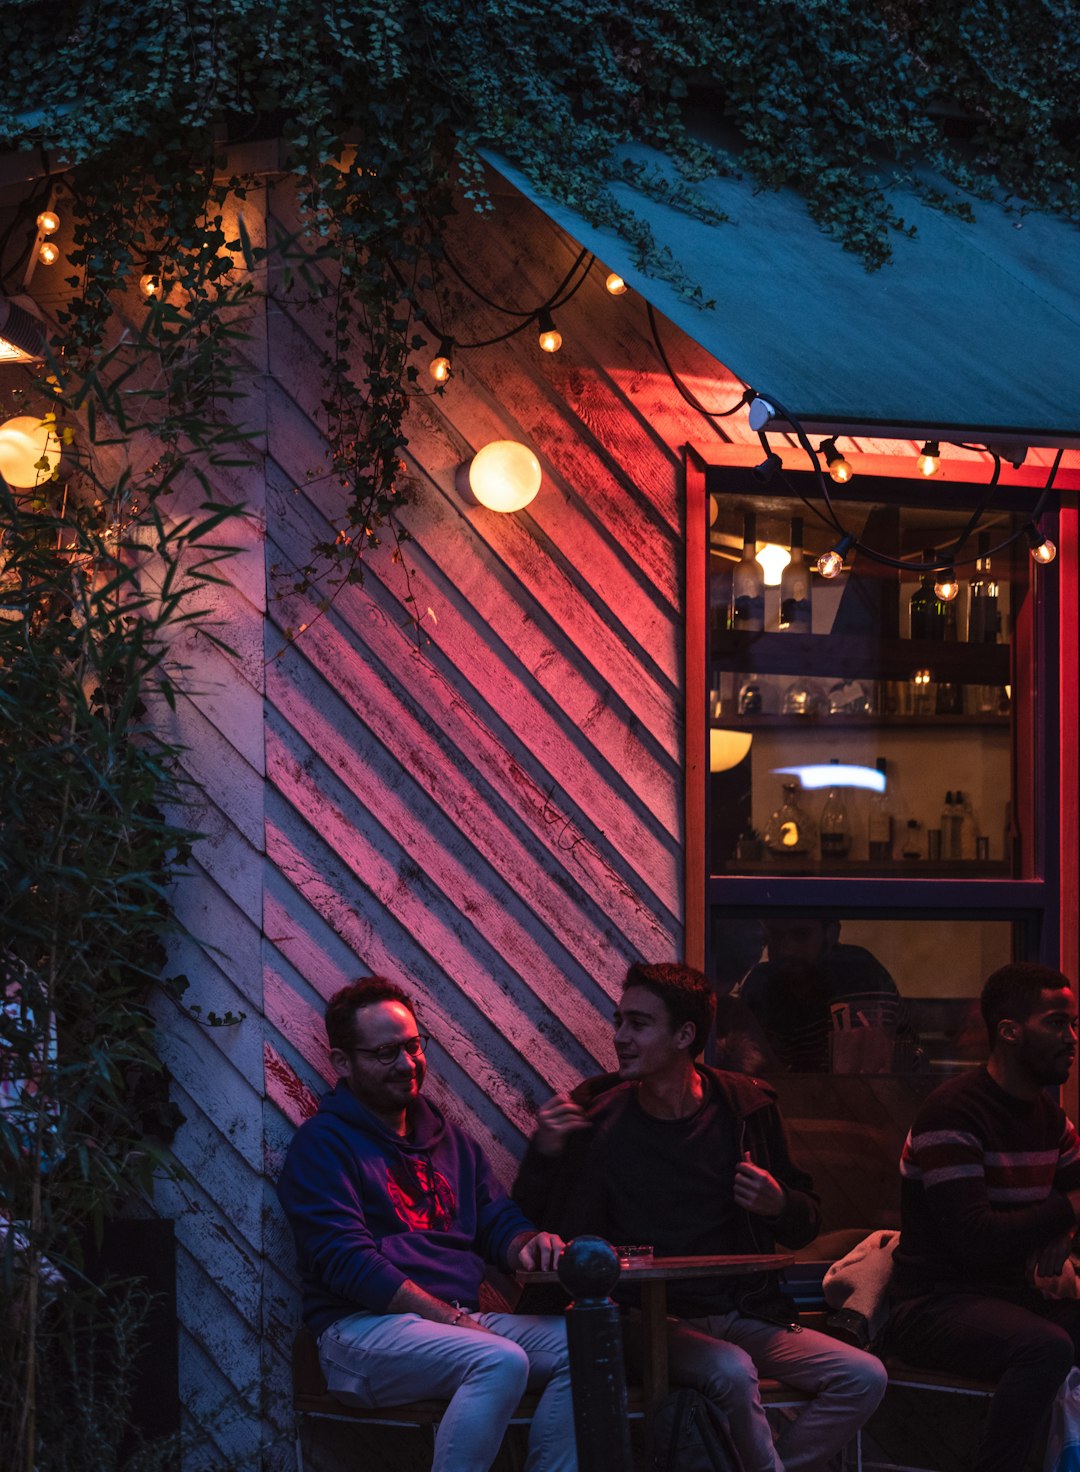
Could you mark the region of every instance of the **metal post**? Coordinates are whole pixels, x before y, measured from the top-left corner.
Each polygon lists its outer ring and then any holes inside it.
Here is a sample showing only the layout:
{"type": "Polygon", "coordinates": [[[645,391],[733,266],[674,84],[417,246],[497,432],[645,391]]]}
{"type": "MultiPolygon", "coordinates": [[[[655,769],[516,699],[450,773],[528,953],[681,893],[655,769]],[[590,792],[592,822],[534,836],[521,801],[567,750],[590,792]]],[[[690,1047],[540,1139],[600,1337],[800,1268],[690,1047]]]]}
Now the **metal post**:
{"type": "Polygon", "coordinates": [[[580,1472],[631,1472],[632,1465],[627,1406],[626,1382],[619,1311],[609,1295],[619,1276],[618,1258],[612,1246],[599,1237],[580,1236],[568,1244],[558,1263],[559,1278],[573,1299],[566,1314],[576,1444],[580,1472]]]}

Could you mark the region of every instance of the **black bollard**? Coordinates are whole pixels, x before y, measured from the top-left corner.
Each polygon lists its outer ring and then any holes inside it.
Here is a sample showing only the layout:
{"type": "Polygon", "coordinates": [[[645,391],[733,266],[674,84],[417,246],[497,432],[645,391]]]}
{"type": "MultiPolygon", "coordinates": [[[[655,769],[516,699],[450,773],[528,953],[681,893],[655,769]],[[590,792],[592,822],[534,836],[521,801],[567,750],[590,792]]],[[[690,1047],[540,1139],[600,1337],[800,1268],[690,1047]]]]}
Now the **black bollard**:
{"type": "Polygon", "coordinates": [[[632,1463],[627,1410],[626,1382],[619,1311],[609,1295],[619,1276],[619,1262],[613,1247],[600,1237],[580,1236],[569,1243],[558,1262],[559,1279],[573,1298],[566,1315],[573,1405],[579,1472],[631,1472],[632,1463]]]}

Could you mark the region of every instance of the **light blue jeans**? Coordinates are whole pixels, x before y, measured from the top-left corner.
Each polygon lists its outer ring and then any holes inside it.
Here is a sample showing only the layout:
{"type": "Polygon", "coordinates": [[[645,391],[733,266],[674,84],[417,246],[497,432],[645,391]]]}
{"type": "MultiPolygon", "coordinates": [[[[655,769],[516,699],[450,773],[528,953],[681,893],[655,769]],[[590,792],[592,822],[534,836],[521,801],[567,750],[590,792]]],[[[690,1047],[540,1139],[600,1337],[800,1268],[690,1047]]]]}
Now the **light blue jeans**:
{"type": "Polygon", "coordinates": [[[728,1417],[730,1432],[746,1472],[822,1472],[876,1409],[887,1386],[887,1373],[880,1359],[829,1336],[809,1329],[793,1330],[732,1312],[700,1318],[668,1321],[669,1372],[673,1382],[694,1387],[718,1404],[728,1417]],[[812,1398],[778,1437],[775,1447],[758,1389],[759,1374],[812,1394],[812,1398]]]}
{"type": "Polygon", "coordinates": [[[472,1315],[492,1333],[437,1324],[412,1314],[381,1315],[359,1312],[336,1322],[319,1339],[319,1356],[330,1392],[342,1401],[367,1408],[396,1405],[419,1399],[447,1399],[448,1407],[436,1433],[432,1472],[488,1472],[497,1454],[507,1424],[526,1388],[542,1392],[530,1429],[525,1472],[578,1472],[564,1319],[488,1312],[472,1315]]]}

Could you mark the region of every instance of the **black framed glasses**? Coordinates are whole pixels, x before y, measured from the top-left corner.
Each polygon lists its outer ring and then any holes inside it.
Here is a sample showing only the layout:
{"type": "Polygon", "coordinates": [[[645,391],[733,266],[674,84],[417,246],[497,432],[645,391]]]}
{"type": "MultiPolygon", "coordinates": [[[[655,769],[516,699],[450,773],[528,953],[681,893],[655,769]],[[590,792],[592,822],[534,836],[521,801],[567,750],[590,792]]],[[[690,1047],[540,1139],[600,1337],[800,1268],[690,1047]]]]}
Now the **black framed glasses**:
{"type": "Polygon", "coordinates": [[[409,1057],[414,1058],[424,1053],[431,1037],[425,1034],[419,1034],[402,1042],[385,1044],[375,1048],[364,1048],[355,1046],[348,1051],[372,1057],[379,1064],[386,1067],[392,1066],[396,1062],[403,1050],[409,1057]]]}

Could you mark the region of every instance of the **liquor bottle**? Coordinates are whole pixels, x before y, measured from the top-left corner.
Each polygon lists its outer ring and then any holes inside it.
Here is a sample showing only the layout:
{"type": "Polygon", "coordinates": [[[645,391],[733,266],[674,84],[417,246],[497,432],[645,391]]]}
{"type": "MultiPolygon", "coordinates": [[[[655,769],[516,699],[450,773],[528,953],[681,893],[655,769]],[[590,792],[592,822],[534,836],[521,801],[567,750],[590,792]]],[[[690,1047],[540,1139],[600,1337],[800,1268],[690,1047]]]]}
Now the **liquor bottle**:
{"type": "Polygon", "coordinates": [[[738,715],[745,716],[762,714],[764,702],[764,694],[762,685],[757,675],[749,672],[739,689],[737,700],[738,715]]]}
{"type": "Polygon", "coordinates": [[[971,580],[969,590],[968,629],[968,641],[978,643],[997,643],[999,634],[1000,618],[998,605],[1000,588],[997,580],[993,577],[988,553],[989,543],[989,534],[985,532],[979,534],[979,549],[974,575],[971,580]]]}
{"type": "Polygon", "coordinates": [[[772,814],[765,831],[764,841],[770,856],[782,858],[804,856],[812,852],[817,835],[815,826],[800,804],[799,798],[801,789],[798,781],[792,780],[782,784],[783,800],[780,807],[772,814]]]}
{"type": "Polygon", "coordinates": [[[960,793],[954,795],[952,791],[947,791],[944,802],[940,820],[942,857],[947,860],[958,859],[960,846],[959,829],[961,809],[958,804],[960,793]]]}
{"type": "Polygon", "coordinates": [[[779,629],[808,634],[812,632],[812,599],[810,570],[805,562],[803,552],[803,523],[801,518],[792,518],[790,538],[791,560],[782,572],[780,586],[779,629]]]}
{"type": "MultiPolygon", "coordinates": [[[[820,819],[820,846],[822,859],[842,859],[847,857],[851,846],[851,833],[848,821],[846,805],[838,787],[830,787],[820,819]]],[[[833,764],[838,764],[837,759],[833,759],[833,764]]]]}
{"type": "Polygon", "coordinates": [[[744,545],[742,555],[733,570],[732,628],[737,631],[762,631],[764,627],[764,575],[755,555],[756,541],[756,515],[748,511],[744,516],[744,545]]]}
{"type": "Polygon", "coordinates": [[[871,861],[880,862],[891,860],[893,850],[893,816],[887,776],[887,763],[885,758],[879,757],[876,763],[877,769],[887,781],[883,791],[873,793],[870,799],[868,829],[868,852],[871,861]]]}
{"type": "Polygon", "coordinates": [[[957,802],[960,807],[959,828],[959,858],[963,860],[975,860],[978,853],[979,830],[974,815],[972,805],[969,799],[962,799],[962,793],[956,793],[957,802]]]}
{"type": "MultiPolygon", "coordinates": [[[[921,575],[920,584],[910,599],[910,635],[913,640],[947,641],[956,639],[956,617],[955,600],[946,602],[938,598],[934,589],[937,573],[931,569],[921,575]]],[[[932,564],[937,556],[934,548],[923,550],[922,559],[924,563],[932,564]]]]}
{"type": "Polygon", "coordinates": [[[923,853],[923,844],[922,825],[918,819],[912,817],[907,820],[902,838],[901,857],[906,860],[921,860],[923,853]]]}

